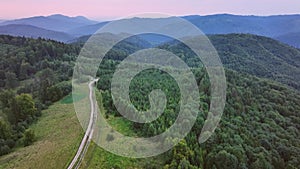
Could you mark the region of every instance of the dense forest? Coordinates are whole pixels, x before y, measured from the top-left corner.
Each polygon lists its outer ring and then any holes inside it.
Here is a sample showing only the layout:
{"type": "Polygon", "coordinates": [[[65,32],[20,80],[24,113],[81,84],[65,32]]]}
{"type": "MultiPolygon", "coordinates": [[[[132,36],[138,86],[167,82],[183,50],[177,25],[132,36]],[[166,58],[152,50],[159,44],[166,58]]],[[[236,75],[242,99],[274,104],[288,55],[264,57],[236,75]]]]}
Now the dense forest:
{"type": "MultiPolygon", "coordinates": [[[[221,42],[215,45],[226,67],[226,76],[228,85],[226,106],[220,123],[216,131],[210,139],[203,144],[198,145],[198,137],[208,113],[210,102],[210,85],[209,78],[199,59],[195,58],[192,52],[187,51],[184,45],[173,42],[158,47],[174,52],[193,68],[193,72],[199,87],[200,102],[201,108],[196,122],[190,134],[174,148],[162,155],[164,160],[164,166],[153,163],[148,164],[143,168],[190,168],[213,169],[218,168],[227,169],[240,169],[244,168],[257,169],[262,168],[267,169],[300,168],[299,158],[300,142],[299,131],[300,113],[300,100],[297,82],[289,81],[287,76],[281,84],[271,80],[282,81],[275,78],[284,74],[286,70],[279,69],[275,71],[272,67],[277,60],[269,56],[279,57],[286,62],[290,61],[291,66],[283,63],[291,71],[290,75],[296,77],[295,71],[299,71],[299,51],[269,39],[251,35],[219,35],[210,37],[213,43],[221,42]],[[274,52],[272,53],[261,46],[268,46],[271,42],[280,47],[283,53],[274,52]],[[226,39],[241,39],[230,47],[226,39]],[[239,47],[241,51],[235,51],[231,48],[238,48],[237,44],[245,47],[239,47]],[[247,65],[248,60],[252,60],[252,65],[247,65]],[[274,70],[275,75],[266,74],[274,70]],[[255,68],[266,68],[262,71],[255,68]],[[264,61],[256,62],[264,57],[264,61]],[[259,43],[253,41],[255,38],[259,43]]],[[[131,125],[131,129],[139,136],[152,136],[162,133],[172,125],[176,119],[179,109],[180,94],[178,86],[172,77],[166,73],[155,69],[151,69],[140,72],[130,83],[130,98],[133,105],[140,111],[150,110],[150,102],[148,96],[153,89],[160,89],[165,92],[167,99],[167,104],[163,115],[153,122],[142,124],[128,121],[131,125]]],[[[126,56],[124,51],[122,56],[108,55],[102,63],[98,72],[100,79],[97,86],[102,92],[104,107],[107,111],[106,117],[113,116],[121,116],[115,107],[111,97],[110,84],[112,76],[117,66],[126,56]]],[[[123,110],[130,110],[132,105],[122,103],[128,107],[123,110]]],[[[120,49],[121,43],[116,48],[120,49]]]]}
{"type": "MultiPolygon", "coordinates": [[[[299,134],[300,110],[300,98],[298,94],[284,86],[274,82],[267,80],[260,79],[256,77],[230,70],[226,72],[228,84],[227,97],[227,102],[221,122],[215,134],[203,145],[199,145],[197,141],[202,127],[208,113],[209,97],[209,81],[205,69],[197,68],[193,70],[200,88],[201,108],[197,121],[194,126],[191,133],[172,150],[164,154],[169,158],[165,162],[165,168],[226,168],[230,169],[239,168],[249,168],[253,169],[260,168],[300,168],[299,160],[300,140],[299,134]]],[[[138,123],[132,123],[132,128],[139,136],[152,136],[164,132],[175,120],[179,109],[178,105],[180,92],[177,83],[165,73],[155,70],[147,70],[137,75],[135,79],[131,82],[130,91],[130,98],[136,108],[142,112],[150,108],[150,104],[148,98],[148,94],[154,89],[158,88],[166,92],[168,103],[163,115],[153,122],[144,124],[138,123]]],[[[121,116],[113,105],[108,85],[106,80],[102,79],[98,84],[98,88],[102,91],[104,106],[107,110],[108,115],[121,116]]],[[[102,77],[110,78],[112,74],[108,71],[104,69],[105,63],[102,68],[105,70],[102,77]]],[[[156,168],[161,166],[144,166],[150,168],[156,168]]],[[[111,69],[111,63],[106,65],[111,69]]]]}
{"type": "MultiPolygon", "coordinates": [[[[221,60],[224,66],[229,69],[263,78],[267,78],[284,84],[298,90],[300,89],[300,50],[279,42],[270,38],[248,34],[230,34],[226,35],[210,35],[208,37],[218,52],[221,60]]],[[[178,41],[172,41],[158,47],[160,48],[169,50],[175,53],[183,59],[189,66],[196,66],[200,64],[194,54],[184,45],[178,41]],[[181,56],[184,52],[185,56],[181,56]]]]}
{"type": "Polygon", "coordinates": [[[1,104],[0,115],[0,155],[8,153],[16,146],[27,145],[34,141],[34,133],[26,128],[40,116],[41,110],[47,108],[47,106],[63,97],[71,92],[72,88],[69,81],[72,75],[72,69],[75,60],[79,52],[80,48],[49,40],[39,39],[33,39],[21,37],[3,36],[0,36],[0,100],[1,104]]]}
{"type": "MultiPolygon", "coordinates": [[[[171,150],[163,154],[163,166],[153,163],[146,164],[143,168],[163,168],[238,169],[284,169],[291,169],[300,168],[300,124],[300,110],[299,81],[300,51],[271,39],[259,36],[239,34],[232,34],[228,35],[218,35],[209,37],[216,48],[226,69],[227,87],[227,99],[224,113],[221,121],[216,131],[208,141],[203,144],[198,144],[198,137],[205,120],[209,113],[208,109],[210,104],[210,81],[205,69],[198,58],[182,44],[177,41],[173,41],[156,47],[170,51],[177,55],[191,67],[199,87],[200,103],[201,107],[198,111],[198,118],[189,135],[171,150]]],[[[0,155],[8,153],[18,146],[27,146],[35,140],[33,131],[26,129],[41,115],[41,110],[70,93],[72,89],[70,81],[74,64],[85,38],[81,42],[68,45],[50,40],[5,36],[0,36],[0,103],[0,155]]],[[[178,114],[180,98],[180,92],[178,86],[172,77],[165,72],[154,69],[150,69],[141,72],[134,78],[130,85],[130,98],[134,106],[139,110],[144,111],[150,109],[149,93],[155,89],[161,89],[167,95],[167,105],[162,116],[150,123],[141,124],[128,121],[131,129],[139,136],[152,136],[163,132],[172,125],[178,114]]],[[[107,116],[121,116],[113,105],[110,89],[110,82],[117,65],[127,56],[141,49],[152,47],[148,42],[138,37],[133,37],[115,46],[107,55],[101,64],[97,73],[100,78],[97,87],[101,92],[107,116]]],[[[114,35],[107,35],[109,39],[114,35]]]]}

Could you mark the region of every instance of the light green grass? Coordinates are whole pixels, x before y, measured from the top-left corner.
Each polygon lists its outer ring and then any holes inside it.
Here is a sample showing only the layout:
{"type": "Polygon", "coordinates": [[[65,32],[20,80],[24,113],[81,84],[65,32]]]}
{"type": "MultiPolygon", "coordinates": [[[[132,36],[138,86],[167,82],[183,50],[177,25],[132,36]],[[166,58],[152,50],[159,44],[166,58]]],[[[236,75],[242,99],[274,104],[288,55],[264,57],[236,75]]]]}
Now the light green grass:
{"type": "Polygon", "coordinates": [[[125,117],[119,117],[111,116],[111,114],[107,120],[110,125],[117,131],[127,136],[130,136],[133,137],[138,135],[133,131],[132,127],[132,123],[124,118],[125,117]]]}
{"type": "MultiPolygon", "coordinates": [[[[108,169],[112,168],[116,169],[121,168],[131,169],[136,168],[143,168],[139,166],[138,160],[119,156],[111,153],[98,146],[93,142],[92,142],[84,159],[81,165],[81,168],[98,169],[108,169]]],[[[128,135],[133,135],[134,133],[131,129],[130,122],[126,121],[121,117],[117,117],[109,116],[109,120],[107,120],[112,127],[122,133],[128,135]]],[[[101,94],[97,89],[95,92],[100,112],[105,114],[105,110],[103,107],[102,102],[102,98],[101,94]]]]}
{"type": "MultiPolygon", "coordinates": [[[[44,111],[36,124],[33,124],[30,128],[34,130],[37,140],[34,144],[27,147],[19,148],[7,155],[0,157],[0,169],[14,168],[15,169],[61,169],[66,168],[75,155],[83,135],[83,131],[79,123],[72,103],[70,105],[70,97],[69,96],[49,107],[49,109],[44,111]]],[[[113,168],[116,169],[120,168],[129,169],[139,169],[154,163],[159,165],[163,162],[160,157],[143,159],[135,159],[123,157],[110,153],[96,145],[95,143],[91,143],[82,163],[81,168],[98,169],[109,169],[113,168]]],[[[107,120],[113,128],[126,135],[134,136],[135,134],[131,127],[131,123],[123,118],[110,116],[108,120],[107,120]]],[[[98,103],[101,112],[105,112],[102,105],[100,92],[96,91],[98,103]]]]}
{"type": "Polygon", "coordinates": [[[65,104],[71,104],[71,103],[79,101],[85,97],[85,95],[81,94],[71,93],[73,94],[70,94],[63,98],[60,102],[60,103],[65,104]]]}
{"type": "Polygon", "coordinates": [[[0,157],[0,168],[31,169],[56,169],[65,168],[72,159],[76,152],[78,146],[82,137],[83,133],[82,129],[77,119],[76,115],[74,111],[73,104],[64,104],[56,103],[43,112],[37,123],[32,125],[30,128],[34,130],[37,140],[33,145],[27,147],[19,148],[13,152],[7,155],[0,157]]]}
{"type": "MultiPolygon", "coordinates": [[[[128,120],[123,117],[118,117],[111,115],[109,115],[107,119],[108,124],[112,126],[112,128],[121,133],[127,136],[137,136],[137,134],[133,131],[132,126],[133,123],[132,122],[128,120]]],[[[102,96],[100,91],[96,90],[95,92],[97,101],[99,108],[101,114],[105,114],[106,112],[106,111],[103,106],[102,101],[102,96]]]]}
{"type": "MultiPolygon", "coordinates": [[[[97,169],[109,169],[113,168],[116,169],[141,169],[146,167],[144,166],[150,166],[147,164],[157,164],[157,166],[162,166],[163,161],[160,157],[150,158],[135,159],[131,158],[123,157],[108,152],[94,143],[95,142],[92,142],[89,148],[87,153],[84,158],[80,168],[97,169]]],[[[109,116],[107,120],[110,125],[116,130],[121,133],[128,136],[136,136],[136,133],[133,131],[131,122],[122,117],[119,117],[109,116]]],[[[103,108],[102,101],[102,97],[100,92],[96,90],[96,96],[99,108],[101,114],[105,113],[107,111],[103,108]]]]}

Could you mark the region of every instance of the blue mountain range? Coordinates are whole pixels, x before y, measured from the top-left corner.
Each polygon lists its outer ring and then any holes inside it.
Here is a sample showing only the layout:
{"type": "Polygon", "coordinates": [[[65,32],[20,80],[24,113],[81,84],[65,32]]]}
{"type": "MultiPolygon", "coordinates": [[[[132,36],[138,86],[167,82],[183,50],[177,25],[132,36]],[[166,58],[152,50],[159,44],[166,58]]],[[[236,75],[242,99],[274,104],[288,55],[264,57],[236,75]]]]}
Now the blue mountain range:
{"type": "MultiPolygon", "coordinates": [[[[214,15],[201,16],[197,15],[183,16],[183,18],[189,21],[202,30],[206,34],[219,34],[242,33],[260,35],[273,38],[292,46],[300,48],[300,15],[287,15],[265,16],[245,16],[225,14],[220,14],[214,15]]],[[[82,16],[72,17],[56,14],[57,15],[45,16],[38,16],[0,22],[0,34],[7,34],[15,36],[35,37],[39,37],[66,42],[74,41],[74,39],[84,36],[92,34],[109,22],[99,22],[90,20],[82,16]]],[[[171,18],[158,18],[156,20],[167,20],[171,18]]],[[[142,19],[140,18],[132,18],[132,20],[137,19],[142,19]]],[[[150,39],[154,38],[148,37],[150,39]]]]}

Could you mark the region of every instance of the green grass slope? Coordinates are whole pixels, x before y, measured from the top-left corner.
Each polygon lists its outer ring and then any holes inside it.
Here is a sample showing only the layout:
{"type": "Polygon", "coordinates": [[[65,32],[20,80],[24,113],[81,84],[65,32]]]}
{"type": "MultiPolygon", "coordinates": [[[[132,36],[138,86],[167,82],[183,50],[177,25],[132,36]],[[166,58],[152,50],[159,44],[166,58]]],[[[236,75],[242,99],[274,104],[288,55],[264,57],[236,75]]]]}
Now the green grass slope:
{"type": "Polygon", "coordinates": [[[77,119],[74,109],[73,104],[67,104],[55,103],[54,105],[50,106],[48,110],[43,111],[42,115],[37,123],[33,124],[30,128],[34,130],[37,140],[33,145],[23,148],[19,148],[13,152],[7,155],[0,157],[0,169],[8,168],[23,169],[28,169],[30,168],[35,169],[40,168],[47,169],[62,168],[66,168],[68,164],[72,159],[76,151],[81,139],[83,132],[81,127],[77,119]]]}
{"type": "MultiPolygon", "coordinates": [[[[90,146],[88,152],[85,157],[82,163],[80,168],[97,169],[103,169],[110,168],[119,169],[123,168],[130,169],[141,169],[149,163],[156,163],[157,166],[163,166],[161,158],[162,157],[156,158],[135,159],[124,157],[119,156],[108,152],[102,148],[97,145],[93,142],[90,146]]],[[[133,127],[132,129],[132,123],[122,117],[117,117],[110,115],[107,119],[108,123],[116,130],[121,133],[125,135],[132,136],[136,136],[136,132],[135,134],[133,127]]],[[[98,104],[99,107],[102,114],[105,114],[106,110],[103,107],[102,101],[102,97],[101,93],[97,90],[96,93],[98,104]]]]}

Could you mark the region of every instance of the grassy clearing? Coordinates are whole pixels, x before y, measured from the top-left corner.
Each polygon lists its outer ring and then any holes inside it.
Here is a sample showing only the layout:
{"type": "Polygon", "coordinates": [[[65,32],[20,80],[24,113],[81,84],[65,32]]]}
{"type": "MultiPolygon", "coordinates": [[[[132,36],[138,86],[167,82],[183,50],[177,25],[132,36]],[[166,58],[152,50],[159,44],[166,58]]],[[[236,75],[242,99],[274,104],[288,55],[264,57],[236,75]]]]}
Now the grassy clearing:
{"type": "MultiPolygon", "coordinates": [[[[135,168],[141,168],[143,167],[139,167],[139,163],[138,160],[119,156],[113,154],[105,150],[97,145],[93,142],[90,146],[88,151],[81,165],[81,168],[98,169],[102,169],[115,168],[113,169],[124,168],[128,169],[135,168]]],[[[122,118],[121,117],[115,118],[117,117],[110,116],[108,120],[109,124],[113,126],[113,128],[114,128],[120,132],[127,135],[132,135],[135,133],[131,130],[130,123],[129,123],[122,118]]],[[[101,94],[97,89],[96,92],[96,96],[98,103],[99,108],[101,113],[104,113],[105,111],[102,104],[102,98],[101,94]]]]}
{"type": "MultiPolygon", "coordinates": [[[[110,115],[109,115],[107,119],[106,119],[109,125],[110,125],[117,131],[125,135],[130,136],[137,136],[137,134],[133,131],[132,126],[132,122],[128,120],[127,120],[123,117],[117,117],[110,115]]],[[[99,109],[101,114],[105,114],[106,112],[105,108],[103,107],[102,100],[102,96],[100,91],[96,90],[95,91],[96,97],[99,109]]]]}
{"type": "MultiPolygon", "coordinates": [[[[33,124],[30,128],[34,130],[37,140],[33,145],[26,147],[16,149],[15,151],[7,155],[0,157],[0,169],[14,168],[15,169],[55,169],[66,168],[75,154],[79,145],[83,135],[83,131],[79,123],[74,109],[73,104],[69,104],[73,101],[71,94],[60,101],[49,107],[49,109],[44,111],[37,123],[33,124]]],[[[160,158],[134,159],[118,156],[108,152],[95,144],[92,142],[80,168],[99,169],[109,169],[113,168],[116,169],[120,168],[133,169],[144,168],[144,166],[148,166],[154,163],[161,163],[160,158]]],[[[123,118],[110,116],[107,120],[114,128],[125,135],[134,136],[135,134],[131,127],[131,123],[123,118]]],[[[96,91],[98,101],[101,112],[105,112],[102,105],[100,92],[96,91]]],[[[77,97],[81,99],[82,95],[77,97]]]]}
{"type": "Polygon", "coordinates": [[[101,148],[93,142],[90,146],[88,152],[85,157],[80,168],[97,169],[108,169],[112,168],[116,169],[123,168],[129,169],[138,168],[142,168],[141,166],[139,167],[139,164],[137,160],[123,157],[112,154],[101,148]]]}
{"type": "Polygon", "coordinates": [[[119,132],[127,136],[129,136],[134,137],[138,135],[133,131],[133,130],[131,126],[132,124],[131,122],[127,120],[123,117],[119,117],[109,116],[109,118],[107,120],[110,125],[113,126],[114,129],[119,132]]]}
{"type": "MultiPolygon", "coordinates": [[[[107,151],[97,145],[93,142],[90,146],[86,155],[82,163],[80,168],[97,169],[112,169],[110,168],[119,169],[134,169],[145,168],[145,166],[149,166],[154,164],[155,162],[156,166],[162,166],[162,161],[163,161],[161,157],[150,158],[136,159],[118,156],[107,151]]],[[[110,125],[116,130],[121,133],[128,136],[136,136],[136,133],[133,131],[131,126],[132,124],[131,122],[122,117],[119,117],[109,116],[107,120],[110,125]]],[[[107,111],[103,108],[102,101],[102,97],[100,92],[96,90],[96,96],[98,103],[99,108],[101,113],[105,113],[107,111]]]]}
{"type": "Polygon", "coordinates": [[[65,168],[72,159],[76,151],[82,137],[83,133],[82,129],[77,119],[74,109],[73,104],[63,104],[57,103],[51,106],[50,106],[48,110],[43,111],[43,115],[40,118],[37,123],[32,125],[30,128],[34,130],[37,140],[33,145],[23,148],[19,148],[13,152],[5,156],[0,157],[0,168],[31,169],[29,168],[36,169],[40,168],[45,169],[54,169],[65,168]]]}
{"type": "Polygon", "coordinates": [[[71,104],[71,103],[79,101],[85,97],[85,95],[81,94],[77,93],[79,94],[75,93],[72,93],[74,94],[70,94],[62,99],[60,102],[60,103],[65,104],[71,104]]]}

